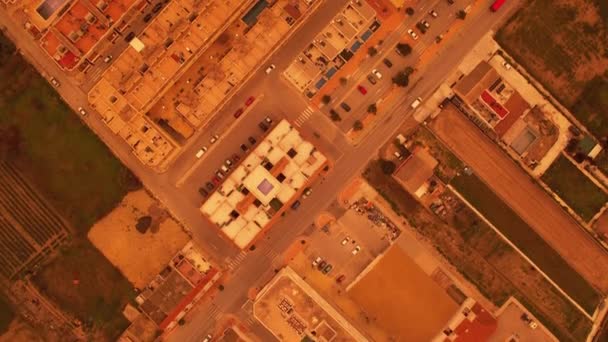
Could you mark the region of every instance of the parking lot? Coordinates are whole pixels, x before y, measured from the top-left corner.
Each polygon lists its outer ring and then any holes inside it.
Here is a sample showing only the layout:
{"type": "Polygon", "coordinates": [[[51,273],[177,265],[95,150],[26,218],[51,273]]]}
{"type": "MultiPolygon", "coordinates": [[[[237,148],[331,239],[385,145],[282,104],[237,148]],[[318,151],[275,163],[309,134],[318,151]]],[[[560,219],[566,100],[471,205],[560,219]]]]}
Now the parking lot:
{"type": "Polygon", "coordinates": [[[325,273],[330,277],[335,278],[338,283],[345,286],[358,276],[373,260],[385,251],[400,233],[394,224],[387,219],[379,210],[365,199],[361,199],[347,210],[335,221],[317,229],[311,236],[305,253],[311,265],[317,268],[320,272],[325,273]]]}

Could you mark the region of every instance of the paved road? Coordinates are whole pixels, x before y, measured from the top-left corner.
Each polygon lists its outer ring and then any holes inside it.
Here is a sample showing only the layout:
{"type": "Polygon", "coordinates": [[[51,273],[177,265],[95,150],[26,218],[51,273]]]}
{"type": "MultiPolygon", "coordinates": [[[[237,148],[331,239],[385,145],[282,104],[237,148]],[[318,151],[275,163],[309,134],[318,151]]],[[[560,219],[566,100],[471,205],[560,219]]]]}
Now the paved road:
{"type": "MultiPolygon", "coordinates": [[[[376,153],[377,149],[390,138],[403,121],[411,116],[412,112],[404,113],[404,109],[417,96],[427,97],[443,80],[480,38],[515,7],[517,1],[510,1],[497,13],[490,13],[483,8],[477,16],[471,16],[466,19],[467,25],[457,38],[447,43],[443,55],[431,64],[418,84],[409,94],[407,89],[391,107],[391,111],[360,145],[352,147],[345,143],[344,138],[324,115],[316,114],[302,126],[305,135],[315,131],[320,132],[324,139],[319,143],[333,151],[337,157],[334,167],[323,181],[323,187],[316,187],[311,197],[296,212],[292,211],[273,227],[255,251],[242,254],[217,234],[217,230],[203,220],[198,209],[200,202],[194,204],[192,194],[184,196],[183,191],[196,191],[194,186],[207,178],[208,167],[199,167],[186,180],[183,187],[176,190],[175,184],[195,161],[193,156],[200,146],[204,145],[215,128],[221,130],[226,121],[213,123],[212,129],[197,137],[185,148],[185,152],[176,160],[170,171],[159,175],[142,165],[131,153],[130,149],[107,128],[93,112],[84,119],[89,126],[168,208],[185,226],[192,230],[195,240],[208,250],[217,261],[222,262],[228,257],[233,267],[232,282],[212,301],[200,305],[189,319],[190,323],[174,332],[169,338],[176,340],[200,341],[214,323],[214,318],[223,312],[238,312],[245,301],[248,289],[262,284],[274,275],[273,260],[299,235],[309,226],[313,218],[333,201],[335,196],[351,177],[359,172],[376,153]]],[[[260,70],[226,106],[221,117],[230,118],[234,110],[250,95],[264,94],[263,99],[224,138],[201,164],[205,165],[219,163],[225,156],[234,152],[234,143],[224,143],[229,140],[239,140],[255,132],[256,128],[249,124],[271,112],[274,117],[285,116],[293,120],[308,108],[308,104],[281,80],[279,74],[291,61],[294,57],[331,18],[346,1],[331,0],[324,3],[318,11],[279,52],[269,59],[278,67],[269,78],[260,70]]],[[[86,108],[86,94],[65,76],[22,28],[20,24],[11,22],[4,11],[0,11],[0,25],[6,26],[10,36],[27,57],[45,77],[53,76],[61,82],[60,93],[69,105],[75,108],[82,106],[86,108]]],[[[362,70],[363,75],[370,71],[362,70]]]]}

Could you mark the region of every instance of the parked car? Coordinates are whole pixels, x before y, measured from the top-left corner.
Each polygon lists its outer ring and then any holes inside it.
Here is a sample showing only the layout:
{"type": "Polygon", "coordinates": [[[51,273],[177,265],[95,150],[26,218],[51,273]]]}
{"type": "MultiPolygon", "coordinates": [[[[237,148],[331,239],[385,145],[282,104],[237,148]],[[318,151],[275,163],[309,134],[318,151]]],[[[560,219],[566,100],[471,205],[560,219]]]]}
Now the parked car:
{"type": "Polygon", "coordinates": [[[239,118],[243,113],[244,112],[243,108],[239,108],[235,111],[234,116],[235,118],[239,118]]]}
{"type": "Polygon", "coordinates": [[[347,112],[348,112],[352,109],[351,108],[347,103],[343,102],[339,105],[347,112]]]}
{"type": "Polygon", "coordinates": [[[273,121],[269,116],[266,116],[264,119],[264,120],[269,126],[272,125],[273,121]]]}
{"type": "Polygon", "coordinates": [[[449,5],[452,5],[456,2],[453,0],[447,0],[447,1],[449,5]]]}
{"type": "Polygon", "coordinates": [[[391,61],[389,59],[385,58],[384,60],[383,58],[383,63],[389,68],[391,68],[393,65],[391,61]]]}
{"type": "Polygon", "coordinates": [[[341,245],[344,246],[350,241],[350,237],[348,236],[347,236],[341,241],[341,245]]]}
{"type": "Polygon", "coordinates": [[[204,197],[207,197],[209,193],[208,192],[206,189],[201,187],[201,188],[198,189],[199,194],[204,197]]]}
{"type": "Polygon", "coordinates": [[[215,176],[212,178],[212,182],[214,186],[216,186],[220,184],[221,180],[219,177],[215,176]]]}
{"type": "Polygon", "coordinates": [[[217,170],[215,174],[216,177],[221,180],[222,179],[224,179],[225,175],[221,170],[217,170]]]}
{"type": "Polygon", "coordinates": [[[368,81],[373,85],[375,85],[377,82],[376,77],[375,79],[374,75],[370,74],[367,77],[368,81]]]}
{"type": "Polygon", "coordinates": [[[435,18],[439,17],[438,16],[438,13],[434,10],[430,10],[429,12],[429,16],[430,15],[435,18]]]}
{"type": "Polygon", "coordinates": [[[275,68],[275,65],[274,64],[270,64],[266,69],[265,72],[266,74],[270,74],[275,68]]]}
{"type": "Polygon", "coordinates": [[[130,34],[129,32],[125,38],[125,41],[128,43],[135,38],[135,34],[134,32],[130,32],[130,34]]]}
{"type": "Polygon", "coordinates": [[[202,342],[211,342],[212,338],[212,335],[210,334],[208,334],[202,342]]]}
{"type": "Polygon", "coordinates": [[[324,274],[328,274],[333,268],[333,267],[331,264],[327,264],[323,269],[322,271],[324,274]]]}
{"type": "Polygon", "coordinates": [[[146,15],[143,19],[144,22],[147,23],[151,20],[153,16],[152,13],[150,13],[146,15]]]}
{"type": "Polygon", "coordinates": [[[224,163],[224,165],[226,165],[229,169],[233,164],[233,163],[231,159],[226,159],[224,163]]]}
{"type": "Polygon", "coordinates": [[[312,265],[313,267],[317,267],[322,261],[322,259],[320,256],[318,257],[314,260],[313,259],[312,265]]]}
{"type": "Polygon", "coordinates": [[[416,109],[422,102],[422,100],[419,96],[411,105],[412,110],[413,109],[416,109]]]}
{"type": "Polygon", "coordinates": [[[250,96],[245,102],[246,107],[247,106],[249,106],[255,101],[255,97],[254,96],[250,96]]]}
{"type": "Polygon", "coordinates": [[[407,32],[412,38],[412,39],[416,40],[418,39],[418,35],[411,29],[408,29],[407,32]]]}
{"type": "Polygon", "coordinates": [[[233,163],[237,163],[240,159],[239,155],[235,153],[233,154],[232,154],[231,158],[233,163]]]}
{"type": "Polygon", "coordinates": [[[364,95],[367,94],[367,89],[361,85],[358,85],[357,88],[360,93],[364,95]]]}
{"type": "Polygon", "coordinates": [[[380,79],[382,78],[382,74],[376,69],[374,69],[373,68],[372,73],[376,78],[380,79]]]}
{"type": "Polygon", "coordinates": [[[108,55],[104,58],[104,62],[107,63],[109,63],[113,58],[113,56],[112,55],[108,55]]]}
{"type": "Polygon", "coordinates": [[[228,173],[229,169],[229,167],[225,165],[222,164],[220,167],[220,171],[222,171],[224,173],[228,173]]]}
{"type": "Polygon", "coordinates": [[[266,122],[260,122],[258,125],[260,129],[264,132],[265,132],[270,128],[264,123],[266,122]]]}
{"type": "Polygon", "coordinates": [[[216,134],[214,135],[210,138],[210,143],[213,144],[219,139],[219,135],[216,134]]]}
{"type": "Polygon", "coordinates": [[[82,107],[78,107],[78,111],[82,116],[86,116],[87,114],[86,110],[82,107]]]}
{"type": "Polygon", "coordinates": [[[241,144],[240,147],[243,152],[247,152],[249,149],[245,144],[241,144]]]}
{"type": "Polygon", "coordinates": [[[250,136],[249,138],[248,136],[248,141],[251,145],[255,145],[257,141],[256,140],[256,139],[250,136]]]}
{"type": "Polygon", "coordinates": [[[161,4],[163,3],[158,3],[152,8],[152,12],[157,13],[161,10],[163,5],[161,4]]]}
{"type": "Polygon", "coordinates": [[[309,187],[308,187],[304,189],[303,194],[303,198],[305,198],[309,197],[312,193],[312,189],[309,187]]]}
{"type": "Polygon", "coordinates": [[[56,79],[53,77],[51,77],[50,80],[51,84],[55,87],[59,87],[60,85],[60,84],[57,79],[56,79]]]}
{"type": "Polygon", "coordinates": [[[302,203],[298,200],[297,200],[291,205],[291,209],[296,210],[298,209],[301,204],[302,203]]]}
{"type": "Polygon", "coordinates": [[[206,152],[208,149],[208,148],[204,146],[196,153],[196,157],[197,159],[202,157],[206,152]]]}
{"type": "Polygon", "coordinates": [[[206,185],[207,190],[212,191],[214,188],[214,186],[212,182],[207,182],[206,185]]]}
{"type": "Polygon", "coordinates": [[[345,277],[345,275],[343,274],[341,275],[337,278],[336,277],[336,282],[338,283],[342,283],[344,281],[345,277]]]}
{"type": "Polygon", "coordinates": [[[356,255],[361,251],[361,247],[358,245],[352,250],[351,254],[352,252],[352,255],[356,255]]]}

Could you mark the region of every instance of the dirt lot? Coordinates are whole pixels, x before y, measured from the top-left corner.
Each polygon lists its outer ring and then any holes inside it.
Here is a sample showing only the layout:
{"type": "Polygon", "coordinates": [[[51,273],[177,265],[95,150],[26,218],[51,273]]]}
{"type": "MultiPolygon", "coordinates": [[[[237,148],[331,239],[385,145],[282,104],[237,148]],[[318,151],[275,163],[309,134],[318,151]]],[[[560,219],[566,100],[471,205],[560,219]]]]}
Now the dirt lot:
{"type": "Polygon", "coordinates": [[[497,40],[507,51],[564,104],[573,110],[575,115],[593,132],[599,137],[608,134],[608,116],[605,111],[608,104],[603,105],[597,100],[602,92],[608,94],[608,76],[606,72],[608,65],[608,4],[603,0],[534,0],[520,10],[497,34],[497,40]],[[603,83],[606,87],[597,87],[603,83]]]}
{"type": "Polygon", "coordinates": [[[5,333],[0,336],[0,342],[44,342],[59,341],[56,339],[51,339],[47,336],[42,336],[32,327],[25,322],[19,319],[17,319],[12,322],[8,328],[9,330],[5,333]]]}
{"type": "Polygon", "coordinates": [[[127,278],[135,287],[143,288],[162,270],[169,261],[188,241],[189,237],[174,220],[170,218],[164,210],[158,207],[158,203],[143,190],[139,190],[128,194],[117,208],[93,226],[88,235],[91,241],[127,278]],[[148,215],[152,216],[152,224],[149,230],[143,234],[138,231],[135,226],[139,218],[148,215]]]}
{"type": "Polygon", "coordinates": [[[542,180],[571,208],[583,219],[588,222],[595,216],[608,200],[608,195],[588,178],[569,160],[562,154],[549,168],[542,176],[542,180]]]}
{"type": "Polygon", "coordinates": [[[531,180],[529,176],[467,119],[455,109],[450,108],[441,113],[430,125],[435,132],[457,156],[470,166],[484,182],[533,228],[579,272],[590,282],[605,294],[608,290],[608,279],[603,270],[608,269],[608,254],[560,207],[536,184],[531,180]]]}
{"type": "Polygon", "coordinates": [[[350,289],[349,293],[378,324],[382,326],[398,340],[409,341],[422,341],[431,340],[441,329],[458,309],[458,305],[448,296],[446,292],[427,275],[398,247],[393,246],[375,266],[375,267],[350,289]],[[432,306],[433,310],[427,310],[432,306]]]}

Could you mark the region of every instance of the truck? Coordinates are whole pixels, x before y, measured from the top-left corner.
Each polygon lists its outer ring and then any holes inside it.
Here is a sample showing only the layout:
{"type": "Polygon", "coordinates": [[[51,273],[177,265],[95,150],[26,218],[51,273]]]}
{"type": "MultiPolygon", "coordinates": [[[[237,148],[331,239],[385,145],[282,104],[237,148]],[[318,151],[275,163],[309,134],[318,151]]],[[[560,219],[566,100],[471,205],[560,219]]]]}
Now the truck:
{"type": "Polygon", "coordinates": [[[494,12],[498,11],[504,4],[507,1],[505,0],[495,0],[492,5],[491,4],[490,10],[494,12]]]}
{"type": "Polygon", "coordinates": [[[414,109],[415,109],[421,104],[422,100],[419,96],[411,105],[411,108],[414,109]]]}

